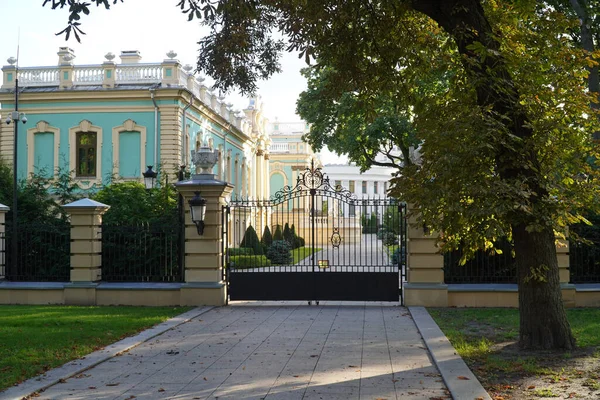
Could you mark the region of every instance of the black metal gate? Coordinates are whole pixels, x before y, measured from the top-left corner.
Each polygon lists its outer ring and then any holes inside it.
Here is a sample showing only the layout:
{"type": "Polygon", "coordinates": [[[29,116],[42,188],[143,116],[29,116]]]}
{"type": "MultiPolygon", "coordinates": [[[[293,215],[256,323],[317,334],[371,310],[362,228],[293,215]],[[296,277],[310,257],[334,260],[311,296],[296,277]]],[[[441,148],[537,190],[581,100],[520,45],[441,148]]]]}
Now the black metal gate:
{"type": "Polygon", "coordinates": [[[268,200],[234,200],[224,207],[223,222],[224,262],[231,300],[308,300],[398,301],[402,299],[402,283],[405,279],[406,229],[406,205],[392,198],[357,199],[354,194],[339,186],[333,187],[320,169],[313,166],[300,174],[294,187],[286,186],[268,200]]]}

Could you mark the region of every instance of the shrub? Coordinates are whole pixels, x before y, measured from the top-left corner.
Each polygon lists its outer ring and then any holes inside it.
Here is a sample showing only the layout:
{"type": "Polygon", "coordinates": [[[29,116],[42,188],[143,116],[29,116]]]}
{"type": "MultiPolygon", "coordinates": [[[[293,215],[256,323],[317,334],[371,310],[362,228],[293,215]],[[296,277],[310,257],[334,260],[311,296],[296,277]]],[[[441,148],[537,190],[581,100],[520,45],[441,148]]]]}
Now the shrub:
{"type": "Polygon", "coordinates": [[[244,247],[240,248],[229,248],[228,251],[230,256],[235,256],[250,255],[254,255],[253,249],[251,248],[247,248],[244,247]]]}
{"type": "Polygon", "coordinates": [[[383,234],[382,239],[384,245],[387,246],[396,245],[399,243],[397,235],[392,232],[387,232],[383,234]]]}
{"type": "Polygon", "coordinates": [[[277,225],[275,231],[273,235],[273,241],[284,240],[284,239],[281,226],[279,225],[277,225]]]}
{"type": "Polygon", "coordinates": [[[266,267],[271,266],[271,261],[267,259],[267,257],[263,255],[241,255],[237,256],[231,256],[229,260],[229,267],[234,268],[243,268],[266,267]]]}
{"type": "Polygon", "coordinates": [[[384,235],[389,231],[385,228],[387,227],[382,227],[378,230],[377,234],[377,238],[379,239],[383,239],[384,235]]]}
{"type": "Polygon", "coordinates": [[[377,233],[378,229],[378,221],[376,213],[372,213],[368,218],[364,213],[361,217],[362,233],[364,234],[368,234],[377,233]]]}
{"type": "Polygon", "coordinates": [[[108,205],[111,207],[103,217],[103,221],[108,224],[127,224],[150,223],[177,224],[178,193],[172,187],[168,185],[159,189],[146,190],[144,185],[138,182],[121,182],[119,183],[113,183],[104,187],[92,197],[95,200],[108,205]]]}
{"type": "Polygon", "coordinates": [[[392,264],[395,265],[405,265],[406,261],[406,255],[402,248],[398,247],[399,248],[396,248],[392,256],[392,264]]]}
{"type": "Polygon", "coordinates": [[[291,246],[287,241],[283,240],[274,240],[272,244],[269,248],[266,256],[270,259],[272,263],[278,265],[291,264],[293,259],[291,252],[291,246]]]}
{"type": "Polygon", "coordinates": [[[263,254],[263,249],[261,244],[256,233],[255,229],[251,225],[247,228],[239,247],[245,248],[249,248],[253,249],[255,255],[259,255],[263,254]]]}

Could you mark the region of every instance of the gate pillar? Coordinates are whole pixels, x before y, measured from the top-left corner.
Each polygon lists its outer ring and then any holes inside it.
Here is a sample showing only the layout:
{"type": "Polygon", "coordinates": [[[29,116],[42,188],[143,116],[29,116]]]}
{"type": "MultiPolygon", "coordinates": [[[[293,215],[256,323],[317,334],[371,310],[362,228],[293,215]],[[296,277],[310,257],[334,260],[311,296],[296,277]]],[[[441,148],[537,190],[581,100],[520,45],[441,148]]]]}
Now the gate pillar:
{"type": "Polygon", "coordinates": [[[214,179],[214,175],[210,174],[193,175],[191,180],[180,182],[176,184],[177,189],[184,199],[185,219],[185,229],[184,284],[182,285],[180,302],[182,306],[215,305],[220,306],[227,304],[227,287],[223,272],[222,257],[223,248],[222,223],[223,213],[222,208],[226,203],[226,199],[233,192],[233,185],[226,182],[214,179]],[[206,206],[205,225],[203,235],[199,235],[196,227],[191,217],[188,201],[193,197],[195,192],[199,192],[202,197],[206,199],[206,206]]]}
{"type": "Polygon", "coordinates": [[[101,280],[102,250],[102,215],[108,210],[110,206],[85,198],[65,205],[62,207],[70,217],[71,230],[70,257],[71,268],[69,284],[65,286],[64,296],[65,304],[78,305],[96,305],[96,291],[97,283],[101,280]]]}
{"type": "Polygon", "coordinates": [[[431,234],[426,234],[422,226],[418,226],[414,209],[409,214],[407,251],[408,255],[407,260],[408,269],[407,274],[407,282],[404,286],[404,297],[405,305],[409,306],[448,307],[448,290],[447,286],[444,282],[444,261],[443,256],[436,245],[436,236],[431,234]]]}

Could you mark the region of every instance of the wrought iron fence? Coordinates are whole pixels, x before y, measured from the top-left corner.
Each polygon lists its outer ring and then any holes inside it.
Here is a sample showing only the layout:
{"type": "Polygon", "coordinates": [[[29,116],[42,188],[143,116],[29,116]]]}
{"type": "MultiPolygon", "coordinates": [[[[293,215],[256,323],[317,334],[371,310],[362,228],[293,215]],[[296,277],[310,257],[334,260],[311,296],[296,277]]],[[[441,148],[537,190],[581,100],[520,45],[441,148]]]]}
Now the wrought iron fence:
{"type": "Polygon", "coordinates": [[[0,232],[0,279],[1,279],[5,278],[6,274],[6,269],[5,246],[6,248],[5,241],[5,232],[1,231],[3,232],[0,232]]]}
{"type": "Polygon", "coordinates": [[[579,224],[571,227],[571,231],[577,235],[577,240],[573,234],[569,244],[569,257],[570,283],[600,283],[600,229],[598,229],[598,218],[590,218],[594,225],[579,224]]]}
{"type": "Polygon", "coordinates": [[[180,253],[180,242],[181,234],[179,224],[155,224],[142,223],[131,225],[109,224],[102,224],[102,280],[110,282],[180,282],[183,278],[180,253]]]}
{"type": "Polygon", "coordinates": [[[444,275],[445,283],[450,284],[473,283],[517,283],[517,274],[516,267],[512,253],[512,246],[508,241],[504,241],[498,245],[502,252],[502,254],[491,255],[483,251],[478,251],[473,258],[467,261],[464,265],[460,265],[460,259],[462,256],[462,250],[458,250],[450,252],[444,254],[444,275]]]}
{"type": "Polygon", "coordinates": [[[70,222],[59,219],[49,221],[23,224],[18,225],[17,242],[17,258],[13,261],[12,245],[15,238],[11,222],[7,223],[6,237],[4,251],[6,280],[17,281],[63,282],[70,281],[70,222]]]}

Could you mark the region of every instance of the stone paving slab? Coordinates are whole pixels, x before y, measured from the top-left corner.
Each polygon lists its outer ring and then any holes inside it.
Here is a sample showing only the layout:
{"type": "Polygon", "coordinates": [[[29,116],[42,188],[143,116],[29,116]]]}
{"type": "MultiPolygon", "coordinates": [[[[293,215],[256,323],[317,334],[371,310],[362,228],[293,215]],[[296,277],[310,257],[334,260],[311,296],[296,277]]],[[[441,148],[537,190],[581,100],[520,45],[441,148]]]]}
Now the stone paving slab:
{"type": "Polygon", "coordinates": [[[306,302],[236,302],[227,307],[215,308],[183,323],[86,371],[54,385],[39,393],[35,399],[204,399],[311,400],[442,399],[451,397],[407,309],[397,304],[322,302],[320,306],[308,306],[306,302]]]}

